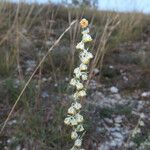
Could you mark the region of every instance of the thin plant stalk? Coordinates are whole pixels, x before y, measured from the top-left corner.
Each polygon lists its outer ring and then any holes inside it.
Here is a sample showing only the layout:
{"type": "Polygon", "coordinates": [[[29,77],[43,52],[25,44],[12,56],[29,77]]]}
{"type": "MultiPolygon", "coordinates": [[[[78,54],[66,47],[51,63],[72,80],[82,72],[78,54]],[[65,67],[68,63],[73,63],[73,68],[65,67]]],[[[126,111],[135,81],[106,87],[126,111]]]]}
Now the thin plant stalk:
{"type": "Polygon", "coordinates": [[[11,109],[11,110],[8,115],[0,131],[0,135],[1,134],[6,126],[6,125],[12,114],[15,108],[24,92],[28,86],[33,77],[39,68],[45,60],[49,54],[53,49],[59,42],[65,34],[65,33],[69,31],[72,26],[76,23],[76,20],[74,20],[69,26],[60,36],[51,47],[43,57],[41,61],[39,63],[34,71],[26,83],[24,87],[19,95],[12,108],[11,109]]]}

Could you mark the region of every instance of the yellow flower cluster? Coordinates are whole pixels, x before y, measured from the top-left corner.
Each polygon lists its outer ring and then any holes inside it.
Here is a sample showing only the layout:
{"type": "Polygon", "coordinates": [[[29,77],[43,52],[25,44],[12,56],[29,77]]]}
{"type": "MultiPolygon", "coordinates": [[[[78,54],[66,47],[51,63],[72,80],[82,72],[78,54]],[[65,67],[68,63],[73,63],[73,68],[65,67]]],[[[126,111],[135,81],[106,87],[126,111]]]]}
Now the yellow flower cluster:
{"type": "Polygon", "coordinates": [[[84,130],[83,123],[84,120],[82,115],[80,113],[82,106],[80,102],[80,98],[86,96],[86,89],[84,85],[84,83],[88,78],[88,74],[87,69],[88,71],[88,65],[90,61],[93,57],[92,53],[88,51],[89,50],[85,48],[85,44],[88,42],[92,41],[92,39],[90,35],[89,34],[88,22],[86,19],[82,19],[80,22],[81,27],[83,28],[82,35],[82,41],[77,44],[76,49],[79,49],[80,51],[79,57],[81,62],[81,63],[78,67],[74,69],[74,78],[71,79],[70,84],[71,85],[75,87],[76,87],[76,91],[73,95],[74,102],[73,102],[71,106],[68,110],[68,116],[65,118],[64,123],[67,125],[72,126],[73,130],[71,134],[71,139],[75,140],[74,141],[74,144],[71,150],[85,150],[81,148],[82,144],[82,134],[84,130]]]}

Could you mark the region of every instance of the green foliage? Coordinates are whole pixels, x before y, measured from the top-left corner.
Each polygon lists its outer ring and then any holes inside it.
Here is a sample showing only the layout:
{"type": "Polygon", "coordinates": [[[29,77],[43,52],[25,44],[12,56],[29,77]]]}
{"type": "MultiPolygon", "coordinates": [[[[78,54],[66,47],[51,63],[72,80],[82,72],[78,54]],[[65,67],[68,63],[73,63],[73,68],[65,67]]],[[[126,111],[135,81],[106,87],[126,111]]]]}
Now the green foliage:
{"type": "Polygon", "coordinates": [[[40,111],[37,111],[33,109],[31,111],[31,107],[28,111],[23,112],[24,116],[19,119],[19,123],[16,127],[15,135],[17,140],[19,140],[18,143],[26,142],[26,144],[31,145],[27,148],[31,148],[36,147],[36,142],[38,141],[39,144],[38,145],[39,148],[45,150],[49,149],[50,150],[62,150],[62,146],[64,149],[65,150],[67,148],[70,142],[70,135],[69,135],[67,130],[64,128],[63,121],[65,113],[65,108],[62,106],[58,106],[61,104],[57,104],[52,108],[48,109],[43,107],[44,108],[40,111]],[[49,117],[47,113],[47,112],[48,110],[51,115],[49,117]]]}
{"type": "Polygon", "coordinates": [[[125,106],[118,105],[116,106],[114,107],[116,108],[104,108],[100,109],[100,112],[99,113],[102,118],[111,118],[112,114],[121,115],[127,115],[125,116],[130,117],[131,116],[132,108],[132,107],[127,105],[125,106]]]}
{"type": "Polygon", "coordinates": [[[137,135],[133,138],[133,142],[137,144],[137,148],[138,147],[146,140],[146,136],[141,136],[143,135],[139,134],[137,135]]]}

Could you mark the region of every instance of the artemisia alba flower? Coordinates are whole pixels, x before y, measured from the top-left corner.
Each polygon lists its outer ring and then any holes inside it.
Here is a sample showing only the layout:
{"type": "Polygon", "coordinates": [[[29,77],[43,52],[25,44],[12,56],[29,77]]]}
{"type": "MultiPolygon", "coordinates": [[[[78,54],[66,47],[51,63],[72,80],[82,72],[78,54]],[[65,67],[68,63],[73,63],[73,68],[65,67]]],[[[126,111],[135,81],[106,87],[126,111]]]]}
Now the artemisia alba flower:
{"type": "Polygon", "coordinates": [[[83,116],[78,113],[78,114],[75,115],[75,118],[78,123],[84,122],[83,121],[83,116]]]}
{"type": "Polygon", "coordinates": [[[88,64],[90,60],[91,59],[89,59],[86,57],[81,57],[80,59],[83,64],[88,64]]]}
{"type": "Polygon", "coordinates": [[[88,25],[88,20],[86,20],[85,18],[80,21],[80,25],[82,28],[86,28],[88,25]]]}
{"type": "Polygon", "coordinates": [[[84,43],[82,41],[78,43],[76,47],[76,49],[80,49],[83,50],[84,48],[84,43]]]}
{"type": "Polygon", "coordinates": [[[79,66],[80,67],[75,68],[73,74],[74,72],[74,78],[71,79],[70,84],[71,85],[75,87],[76,89],[75,93],[73,95],[73,99],[74,101],[71,106],[68,110],[68,117],[65,118],[64,123],[68,125],[72,126],[73,130],[71,134],[71,139],[75,140],[73,147],[69,150],[85,150],[81,148],[82,143],[82,139],[83,135],[82,135],[84,130],[83,123],[84,119],[82,115],[80,113],[82,106],[80,102],[80,99],[85,96],[86,96],[86,89],[84,84],[85,82],[88,78],[88,74],[87,69],[88,71],[88,65],[90,61],[93,57],[92,53],[88,51],[89,50],[85,48],[85,43],[92,41],[92,39],[90,35],[89,34],[88,22],[86,19],[82,19],[80,22],[81,27],[83,28],[82,35],[82,41],[80,42],[76,45],[76,49],[77,49],[81,50],[79,54],[79,56],[81,63],[79,66]]]}
{"type": "Polygon", "coordinates": [[[83,73],[81,76],[82,80],[84,81],[88,79],[88,77],[87,73],[83,73]]]}
{"type": "Polygon", "coordinates": [[[92,40],[91,36],[88,34],[83,34],[82,40],[84,43],[89,42],[93,41],[92,40]]]}
{"type": "Polygon", "coordinates": [[[87,70],[87,65],[86,65],[82,63],[81,63],[79,68],[80,68],[81,71],[83,71],[87,70]]]}
{"type": "Polygon", "coordinates": [[[76,131],[73,131],[71,134],[71,139],[77,139],[78,135],[76,131]]]}
{"type": "Polygon", "coordinates": [[[81,109],[82,105],[80,103],[76,102],[75,103],[74,102],[72,106],[77,110],[81,109]]]}
{"type": "Polygon", "coordinates": [[[73,115],[77,114],[76,113],[76,111],[74,107],[70,107],[68,110],[68,114],[73,115]]]}
{"type": "Polygon", "coordinates": [[[77,82],[78,81],[74,78],[72,78],[70,82],[70,86],[71,85],[75,86],[77,82]]]}
{"type": "Polygon", "coordinates": [[[85,131],[84,130],[84,129],[82,125],[79,125],[76,127],[76,131],[79,132],[85,131]]]}
{"type": "Polygon", "coordinates": [[[80,90],[84,88],[83,84],[79,82],[77,82],[76,86],[77,90],[80,90]]]}
{"type": "Polygon", "coordinates": [[[84,90],[82,90],[78,92],[78,96],[81,97],[87,96],[86,95],[86,91],[84,90]]]}
{"type": "Polygon", "coordinates": [[[64,122],[66,125],[70,125],[70,118],[68,117],[66,118],[65,118],[64,122]]]}
{"type": "Polygon", "coordinates": [[[74,71],[76,77],[79,78],[80,78],[80,77],[82,74],[79,67],[77,68],[75,68],[74,71]]]}
{"type": "Polygon", "coordinates": [[[82,143],[82,140],[81,139],[77,139],[74,144],[76,147],[81,147],[82,143]]]}

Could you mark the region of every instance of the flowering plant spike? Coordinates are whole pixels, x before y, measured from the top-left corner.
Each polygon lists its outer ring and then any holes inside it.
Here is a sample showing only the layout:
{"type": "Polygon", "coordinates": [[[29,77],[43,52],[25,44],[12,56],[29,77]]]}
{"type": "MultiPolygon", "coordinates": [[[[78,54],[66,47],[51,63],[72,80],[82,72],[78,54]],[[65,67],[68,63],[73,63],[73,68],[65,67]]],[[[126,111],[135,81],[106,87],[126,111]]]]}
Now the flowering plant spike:
{"type": "Polygon", "coordinates": [[[68,110],[68,116],[65,118],[64,123],[72,127],[71,139],[74,140],[74,144],[72,148],[69,150],[85,150],[81,148],[82,144],[82,138],[84,133],[84,129],[83,124],[84,119],[82,115],[80,113],[82,106],[80,102],[82,97],[86,96],[86,93],[85,82],[88,78],[88,74],[87,69],[88,71],[88,65],[90,61],[93,57],[92,53],[88,51],[88,50],[86,47],[86,43],[92,41],[92,39],[89,33],[88,22],[85,18],[80,21],[80,25],[82,29],[82,41],[77,44],[76,47],[80,52],[79,54],[80,62],[81,62],[79,66],[80,67],[75,68],[74,71],[74,77],[71,79],[70,84],[71,85],[75,87],[76,89],[75,93],[73,95],[73,102],[68,110]]]}

